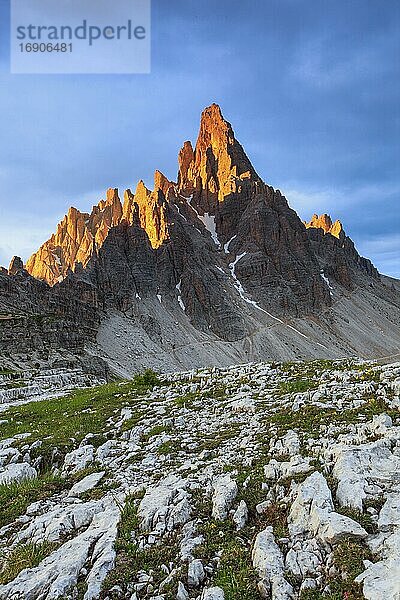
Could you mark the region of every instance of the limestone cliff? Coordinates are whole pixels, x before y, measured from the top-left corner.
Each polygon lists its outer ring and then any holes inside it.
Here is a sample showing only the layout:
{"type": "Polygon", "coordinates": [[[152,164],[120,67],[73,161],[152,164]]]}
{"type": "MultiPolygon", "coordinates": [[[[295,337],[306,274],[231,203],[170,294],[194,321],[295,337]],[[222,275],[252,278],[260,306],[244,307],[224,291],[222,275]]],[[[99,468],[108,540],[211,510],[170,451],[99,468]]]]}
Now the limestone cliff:
{"type": "Polygon", "coordinates": [[[77,265],[81,264],[84,268],[102,246],[111,228],[115,227],[124,220],[132,224],[136,210],[142,226],[148,235],[153,248],[157,248],[168,236],[168,229],[165,217],[165,197],[163,191],[168,189],[166,178],[157,172],[154,193],[146,189],[142,181],[138,185],[134,195],[128,188],[124,195],[124,205],[122,206],[116,187],[107,190],[106,199],[100,201],[98,205],[94,206],[90,214],[81,212],[74,207],[70,208],[67,214],[58,226],[56,233],[33,254],[27,262],[26,269],[31,275],[52,285],[63,280],[70,271],[75,271],[77,265]]]}
{"type": "Polygon", "coordinates": [[[240,144],[236,139],[231,125],[223,118],[219,105],[213,104],[202,112],[199,132],[194,152],[190,141],[185,143],[179,155],[179,165],[178,184],[181,191],[187,195],[191,195],[195,191],[198,196],[199,204],[209,212],[214,212],[217,202],[223,202],[230,194],[235,193],[243,180],[252,179],[258,182],[259,178],[240,144]]]}

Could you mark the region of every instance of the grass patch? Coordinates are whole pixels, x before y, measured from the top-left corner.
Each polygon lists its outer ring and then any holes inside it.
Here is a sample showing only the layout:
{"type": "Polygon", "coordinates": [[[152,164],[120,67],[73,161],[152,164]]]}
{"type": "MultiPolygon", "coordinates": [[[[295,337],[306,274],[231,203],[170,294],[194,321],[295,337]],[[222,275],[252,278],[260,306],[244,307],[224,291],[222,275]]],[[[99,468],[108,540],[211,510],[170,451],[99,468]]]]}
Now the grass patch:
{"type": "Polygon", "coordinates": [[[203,450],[210,450],[210,451],[218,449],[222,444],[228,441],[237,436],[239,432],[241,427],[241,423],[231,423],[229,428],[219,430],[219,431],[212,434],[204,435],[200,438],[198,438],[199,444],[195,452],[200,452],[203,450]]]}
{"type": "Polygon", "coordinates": [[[54,474],[47,472],[36,478],[28,479],[18,482],[12,482],[9,484],[0,484],[0,528],[12,522],[19,516],[25,513],[26,509],[31,503],[48,498],[54,494],[70,487],[70,482],[54,474]]]}
{"type": "Polygon", "coordinates": [[[333,423],[346,425],[360,422],[363,417],[365,421],[370,420],[375,416],[384,412],[391,416],[394,421],[397,421],[399,417],[398,411],[390,409],[386,403],[381,399],[370,396],[363,405],[356,409],[339,410],[330,408],[326,409],[312,405],[303,406],[297,411],[293,411],[284,409],[270,416],[266,422],[274,424],[278,427],[278,431],[280,435],[284,434],[290,429],[298,429],[310,433],[317,432],[322,425],[329,425],[333,423]]]}
{"type": "Polygon", "coordinates": [[[346,600],[361,600],[365,597],[362,592],[362,586],[354,582],[354,579],[365,570],[363,560],[370,560],[373,558],[369,549],[363,543],[350,540],[345,540],[337,545],[334,550],[334,561],[335,565],[341,572],[341,576],[335,578],[327,581],[331,591],[328,597],[334,600],[341,598],[346,598],[346,600]]]}
{"type": "Polygon", "coordinates": [[[224,548],[220,563],[217,571],[214,577],[213,584],[220,587],[224,590],[224,594],[225,600],[253,600],[258,597],[258,593],[256,581],[256,575],[251,563],[250,552],[238,536],[229,542],[224,548]]]}
{"type": "Polygon", "coordinates": [[[201,398],[201,396],[200,392],[188,392],[188,393],[173,399],[174,404],[179,408],[185,408],[189,409],[192,408],[194,402],[195,402],[201,398]]]}
{"type": "Polygon", "coordinates": [[[158,455],[167,455],[175,453],[180,451],[181,449],[181,445],[180,441],[176,440],[168,440],[170,441],[163,442],[156,450],[158,455]]]}
{"type": "Polygon", "coordinates": [[[330,578],[326,581],[330,591],[326,593],[316,590],[303,590],[299,600],[363,600],[362,586],[353,581],[364,569],[363,560],[370,560],[373,558],[369,550],[363,543],[348,539],[343,541],[334,548],[334,563],[341,573],[330,578]]]}
{"type": "Polygon", "coordinates": [[[299,378],[281,383],[279,388],[281,394],[295,393],[299,393],[308,391],[314,389],[318,388],[318,383],[310,379],[299,378]]]}
{"type": "Polygon", "coordinates": [[[364,506],[365,510],[368,508],[373,508],[378,512],[381,510],[386,501],[386,500],[385,496],[381,495],[374,498],[368,498],[364,500],[364,506]]]}
{"type": "Polygon", "coordinates": [[[177,407],[182,408],[193,409],[196,402],[202,399],[210,399],[221,400],[225,399],[227,395],[226,390],[226,386],[221,384],[212,387],[211,389],[205,390],[200,390],[192,392],[188,392],[172,400],[177,407]]]}
{"type": "Polygon", "coordinates": [[[153,437],[160,435],[163,433],[169,433],[171,430],[171,426],[162,425],[158,425],[153,427],[150,431],[145,434],[143,434],[142,438],[144,441],[148,441],[153,437]]]}
{"type": "Polygon", "coordinates": [[[249,526],[237,533],[232,522],[228,520],[221,522],[210,518],[211,506],[208,502],[203,501],[196,508],[196,513],[202,514],[202,522],[198,529],[200,534],[204,536],[204,543],[195,548],[195,554],[205,562],[209,562],[222,549],[222,555],[217,569],[212,578],[212,585],[220,586],[224,590],[225,600],[253,600],[258,597],[257,586],[257,577],[251,562],[251,542],[254,532],[249,526]]]}
{"type": "Polygon", "coordinates": [[[41,543],[31,543],[19,544],[9,553],[0,558],[1,569],[0,572],[0,584],[5,584],[15,579],[22,570],[29,568],[33,568],[39,565],[39,563],[52,553],[58,546],[58,544],[53,542],[45,541],[41,543]]]}
{"type": "MultiPolygon", "coordinates": [[[[11,407],[2,413],[2,418],[7,422],[0,424],[0,439],[11,437],[23,433],[31,434],[22,443],[31,443],[40,439],[43,443],[39,450],[41,456],[50,461],[52,449],[56,446],[62,455],[75,448],[87,434],[91,433],[95,435],[99,444],[104,441],[104,433],[109,419],[116,416],[119,410],[125,407],[130,407],[137,413],[124,425],[125,429],[133,422],[137,423],[143,413],[135,407],[135,400],[143,394],[158,381],[153,376],[142,374],[133,381],[123,382],[115,382],[100,386],[76,391],[64,397],[29,403],[21,406],[11,407]]],[[[93,438],[90,443],[96,443],[93,438]]]]}

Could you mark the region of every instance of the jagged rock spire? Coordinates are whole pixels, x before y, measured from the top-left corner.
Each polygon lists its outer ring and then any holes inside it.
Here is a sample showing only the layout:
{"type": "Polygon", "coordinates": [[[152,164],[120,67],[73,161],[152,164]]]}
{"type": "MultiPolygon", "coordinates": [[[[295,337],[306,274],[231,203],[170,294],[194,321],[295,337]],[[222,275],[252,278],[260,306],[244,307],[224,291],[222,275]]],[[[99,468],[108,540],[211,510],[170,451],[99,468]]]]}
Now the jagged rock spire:
{"type": "Polygon", "coordinates": [[[137,216],[142,227],[146,232],[153,248],[159,247],[168,236],[168,228],[165,215],[165,198],[163,190],[167,191],[171,184],[158,170],[155,175],[155,188],[154,193],[147,189],[141,180],[134,195],[129,188],[124,192],[124,203],[122,207],[117,188],[109,188],[106,193],[106,197],[93,207],[91,213],[82,213],[74,207],[70,207],[67,214],[57,227],[56,233],[33,254],[27,262],[26,269],[31,275],[52,285],[64,279],[70,270],[74,271],[77,263],[85,267],[91,258],[103,244],[108,235],[110,229],[118,225],[124,220],[131,224],[135,221],[135,210],[139,212],[137,216]]]}
{"type": "Polygon", "coordinates": [[[335,237],[340,238],[344,233],[342,223],[338,220],[332,222],[331,216],[325,213],[320,215],[314,214],[309,222],[304,221],[304,225],[308,228],[317,228],[322,229],[325,233],[329,233],[335,237]]]}
{"type": "Polygon", "coordinates": [[[10,275],[14,275],[16,274],[20,271],[24,269],[24,267],[22,259],[18,256],[13,256],[10,263],[8,271],[9,276],[10,275]]]}
{"type": "Polygon", "coordinates": [[[236,139],[231,124],[224,119],[220,108],[217,104],[213,104],[204,110],[201,116],[200,127],[196,145],[194,151],[190,142],[185,143],[179,154],[179,163],[178,184],[180,189],[184,194],[188,195],[194,192],[200,197],[196,201],[210,212],[214,212],[216,204],[222,201],[231,194],[236,192],[241,181],[250,179],[259,180],[258,176],[239,142],[236,139]]]}

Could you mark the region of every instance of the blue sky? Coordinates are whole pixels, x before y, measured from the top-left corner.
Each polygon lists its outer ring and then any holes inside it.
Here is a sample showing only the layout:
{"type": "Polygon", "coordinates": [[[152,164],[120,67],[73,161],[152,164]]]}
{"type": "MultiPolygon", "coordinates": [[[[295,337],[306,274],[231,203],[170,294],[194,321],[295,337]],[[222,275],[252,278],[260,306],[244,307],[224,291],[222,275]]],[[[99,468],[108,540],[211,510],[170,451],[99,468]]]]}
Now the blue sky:
{"type": "Polygon", "coordinates": [[[382,272],[400,277],[400,227],[399,204],[400,182],[400,70],[400,2],[389,0],[201,0],[152,0],[152,71],[150,75],[17,75],[9,74],[8,0],[1,0],[0,79],[1,144],[0,149],[0,264],[7,264],[12,254],[20,254],[25,259],[48,237],[71,204],[85,210],[102,198],[107,187],[134,187],[141,177],[150,187],[155,168],[162,170],[171,180],[177,176],[177,154],[184,139],[196,139],[200,111],[212,102],[219,103],[261,177],[282,191],[303,219],[315,212],[329,212],[333,218],[340,218],[361,253],[371,258],[382,272]]]}

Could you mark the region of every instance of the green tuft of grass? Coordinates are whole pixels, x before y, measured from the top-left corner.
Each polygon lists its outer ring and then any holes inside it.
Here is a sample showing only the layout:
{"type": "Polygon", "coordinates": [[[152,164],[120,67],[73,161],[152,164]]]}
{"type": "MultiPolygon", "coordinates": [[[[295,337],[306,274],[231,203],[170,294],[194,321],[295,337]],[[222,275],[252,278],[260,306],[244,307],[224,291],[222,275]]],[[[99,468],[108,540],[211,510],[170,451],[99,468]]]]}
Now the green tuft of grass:
{"type": "Polygon", "coordinates": [[[143,440],[147,441],[151,438],[162,434],[163,433],[168,433],[172,430],[170,426],[162,425],[157,425],[152,428],[152,429],[142,436],[143,440]]]}
{"type": "Polygon", "coordinates": [[[181,449],[181,445],[179,441],[177,440],[168,440],[170,441],[163,442],[157,449],[157,453],[160,455],[167,455],[175,453],[180,451],[181,449]]]}
{"type": "Polygon", "coordinates": [[[48,498],[56,493],[69,488],[70,484],[67,480],[48,472],[40,474],[38,478],[26,479],[20,482],[12,482],[8,484],[0,484],[0,528],[12,522],[19,516],[25,513],[26,509],[31,503],[48,498]]]}
{"type": "Polygon", "coordinates": [[[355,578],[364,571],[363,560],[370,560],[373,558],[370,551],[364,543],[348,539],[343,541],[334,548],[334,560],[335,566],[340,570],[341,575],[327,581],[330,588],[330,593],[327,598],[333,600],[345,598],[348,600],[361,600],[365,597],[362,592],[362,586],[354,582],[355,578]]]}
{"type": "Polygon", "coordinates": [[[213,584],[221,587],[224,591],[225,600],[253,600],[258,597],[258,593],[256,579],[256,575],[251,563],[250,551],[248,547],[244,546],[238,537],[231,539],[224,547],[222,556],[216,573],[214,579],[213,584]]]}
{"type": "Polygon", "coordinates": [[[22,570],[29,568],[33,568],[37,566],[58,547],[57,543],[46,541],[39,543],[32,543],[18,544],[11,552],[0,557],[1,570],[0,571],[0,584],[5,584],[15,579],[22,570]]]}
{"type": "Polygon", "coordinates": [[[314,389],[318,388],[318,383],[310,379],[297,378],[297,379],[292,380],[284,382],[281,382],[280,387],[280,391],[282,394],[295,393],[299,393],[308,391],[314,389]]]}

